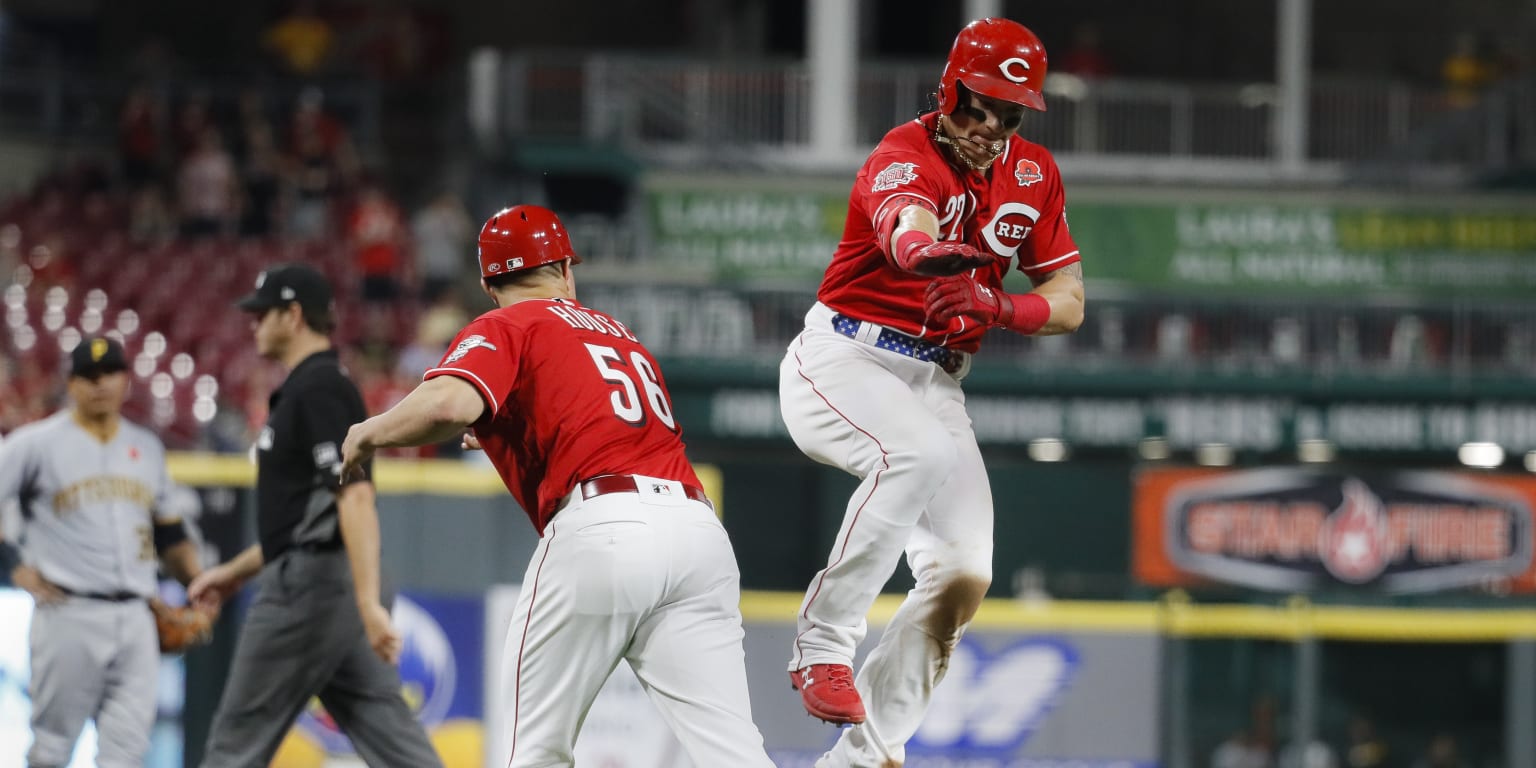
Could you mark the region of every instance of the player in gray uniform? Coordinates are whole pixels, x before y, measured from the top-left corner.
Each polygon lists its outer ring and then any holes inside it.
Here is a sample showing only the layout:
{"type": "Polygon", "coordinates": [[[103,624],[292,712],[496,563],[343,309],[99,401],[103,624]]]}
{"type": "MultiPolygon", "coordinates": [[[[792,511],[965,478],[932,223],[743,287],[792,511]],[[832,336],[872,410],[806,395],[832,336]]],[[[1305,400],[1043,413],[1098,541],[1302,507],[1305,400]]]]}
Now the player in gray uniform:
{"type": "Polygon", "coordinates": [[[121,418],[120,410],[128,389],[125,354],[118,342],[101,338],[83,341],[72,353],[68,388],[72,407],[14,431],[0,447],[0,501],[19,498],[22,512],[21,547],[0,540],[0,571],[36,599],[30,632],[32,721],[33,742],[26,759],[31,768],[66,766],[85,721],[94,717],[99,735],[97,765],[101,768],[139,768],[144,765],[156,712],[159,649],[156,626],[148,601],[158,597],[156,553],[169,573],[186,585],[200,571],[198,553],[179,519],[164,517],[170,487],[163,444],[153,433],[121,418]]]}

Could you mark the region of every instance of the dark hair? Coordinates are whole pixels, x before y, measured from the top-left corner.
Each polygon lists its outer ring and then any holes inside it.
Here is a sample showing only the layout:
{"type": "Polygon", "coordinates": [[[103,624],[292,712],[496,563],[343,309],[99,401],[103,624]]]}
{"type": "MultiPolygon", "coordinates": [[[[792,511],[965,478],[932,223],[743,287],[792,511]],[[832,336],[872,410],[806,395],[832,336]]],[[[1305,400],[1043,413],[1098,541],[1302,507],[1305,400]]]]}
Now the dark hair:
{"type": "Polygon", "coordinates": [[[262,314],[274,311],[286,312],[289,306],[299,305],[306,326],[312,330],[323,335],[328,335],[336,329],[336,320],[333,306],[329,304],[322,308],[318,307],[307,307],[297,301],[291,301],[286,303],[268,307],[262,314]]]}
{"type": "Polygon", "coordinates": [[[541,281],[547,278],[559,276],[563,260],[528,269],[514,271],[484,278],[487,285],[494,290],[516,285],[525,285],[541,281]]]}
{"type": "Polygon", "coordinates": [[[303,318],[307,326],[314,331],[323,335],[330,335],[336,328],[335,314],[331,305],[320,308],[312,308],[300,307],[303,311],[303,318]]]}

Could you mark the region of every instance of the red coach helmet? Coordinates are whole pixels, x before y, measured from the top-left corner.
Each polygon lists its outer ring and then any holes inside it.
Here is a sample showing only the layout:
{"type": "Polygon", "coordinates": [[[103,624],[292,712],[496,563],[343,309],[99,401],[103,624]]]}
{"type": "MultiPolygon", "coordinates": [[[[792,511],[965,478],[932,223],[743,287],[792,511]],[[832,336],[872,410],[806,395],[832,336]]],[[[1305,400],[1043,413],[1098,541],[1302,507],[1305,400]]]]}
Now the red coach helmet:
{"type": "Polygon", "coordinates": [[[959,101],[957,81],[973,92],[992,98],[1019,104],[1038,111],[1046,111],[1042,91],[1047,69],[1046,53],[1042,43],[1029,29],[1011,20],[999,18],[986,18],[971,22],[958,33],[944,69],[938,92],[940,108],[944,114],[952,114],[959,101]]]}
{"type": "Polygon", "coordinates": [[[574,263],[581,263],[581,259],[572,248],[567,229],[553,212],[543,207],[531,205],[519,205],[503,209],[490,217],[482,228],[478,240],[478,256],[482,277],[490,277],[570,259],[574,263]]]}

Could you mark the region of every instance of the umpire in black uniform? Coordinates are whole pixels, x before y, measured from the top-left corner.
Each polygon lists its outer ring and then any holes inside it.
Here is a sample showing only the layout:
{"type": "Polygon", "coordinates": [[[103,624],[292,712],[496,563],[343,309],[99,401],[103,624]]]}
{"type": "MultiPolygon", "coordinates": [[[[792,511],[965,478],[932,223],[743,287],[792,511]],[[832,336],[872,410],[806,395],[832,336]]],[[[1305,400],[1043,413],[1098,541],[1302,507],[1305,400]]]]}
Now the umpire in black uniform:
{"type": "Polygon", "coordinates": [[[334,327],[330,285],[316,270],[301,264],[287,264],[262,272],[255,290],[237,305],[252,315],[257,351],[291,370],[287,379],[271,396],[268,420],[258,439],[256,495],[260,541],[231,560],[204,571],[188,588],[193,601],[207,605],[223,603],[255,575],[259,589],[244,621],[227,683],[212,724],[202,768],[262,768],[268,765],[286,733],[312,696],[317,695],[368,765],[419,768],[443,765],[404,700],[396,666],[402,642],[381,596],[379,569],[379,533],[371,469],[343,485],[339,480],[340,447],[350,426],[367,416],[360,392],[341,367],[328,335],[334,327]]]}

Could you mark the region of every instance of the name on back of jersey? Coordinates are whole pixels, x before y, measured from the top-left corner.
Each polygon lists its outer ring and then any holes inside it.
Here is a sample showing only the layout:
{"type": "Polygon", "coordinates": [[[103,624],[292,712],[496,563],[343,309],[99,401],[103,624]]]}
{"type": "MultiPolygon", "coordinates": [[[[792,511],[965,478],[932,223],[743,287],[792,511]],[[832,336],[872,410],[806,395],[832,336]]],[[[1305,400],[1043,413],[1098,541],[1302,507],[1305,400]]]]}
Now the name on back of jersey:
{"type": "Polygon", "coordinates": [[[617,320],[574,307],[559,305],[553,305],[546,308],[552,313],[561,318],[573,328],[592,331],[636,342],[639,341],[626,326],[617,320]]]}

